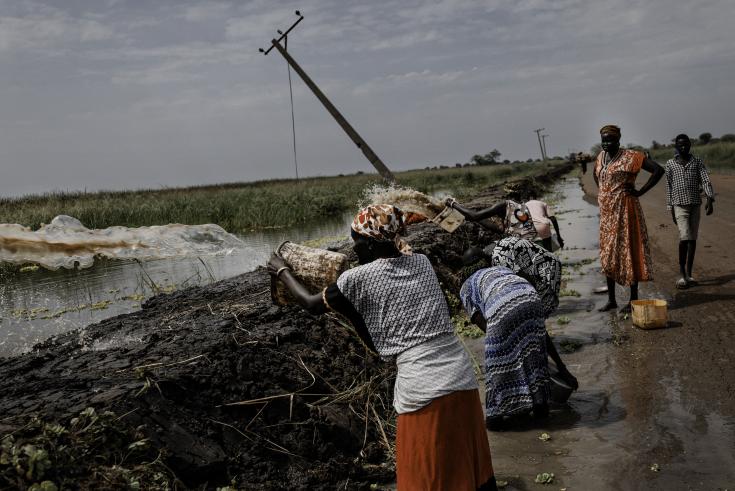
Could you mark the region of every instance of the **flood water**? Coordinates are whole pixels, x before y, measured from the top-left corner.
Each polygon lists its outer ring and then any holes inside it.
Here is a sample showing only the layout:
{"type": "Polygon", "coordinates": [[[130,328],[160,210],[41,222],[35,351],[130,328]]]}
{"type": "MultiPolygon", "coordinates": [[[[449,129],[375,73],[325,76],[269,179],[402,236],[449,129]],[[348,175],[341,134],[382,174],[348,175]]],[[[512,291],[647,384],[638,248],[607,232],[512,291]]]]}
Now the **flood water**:
{"type": "Polygon", "coordinates": [[[346,237],[353,216],[350,212],[335,219],[294,228],[262,231],[239,236],[243,241],[244,247],[229,254],[208,256],[163,259],[141,262],[122,260],[99,260],[89,269],[48,271],[41,269],[3,278],[0,287],[0,356],[13,356],[27,351],[35,344],[53,335],[82,327],[109,317],[138,310],[144,301],[158,292],[170,292],[190,286],[206,284],[250,271],[264,265],[272,251],[285,240],[300,242],[326,237],[346,237]]]}

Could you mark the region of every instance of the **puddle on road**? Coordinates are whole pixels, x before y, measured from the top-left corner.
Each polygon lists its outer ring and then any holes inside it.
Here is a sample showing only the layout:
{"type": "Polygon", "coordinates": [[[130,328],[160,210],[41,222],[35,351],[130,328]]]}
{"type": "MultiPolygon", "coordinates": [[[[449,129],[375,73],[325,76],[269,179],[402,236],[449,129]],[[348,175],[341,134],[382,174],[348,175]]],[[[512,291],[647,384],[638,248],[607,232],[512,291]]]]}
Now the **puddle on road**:
{"type": "MultiPolygon", "coordinates": [[[[606,294],[595,294],[594,289],[605,285],[605,278],[600,274],[598,243],[598,208],[584,196],[577,177],[569,177],[556,185],[545,199],[553,205],[567,247],[558,253],[564,264],[565,296],[561,297],[559,309],[546,323],[557,347],[568,348],[559,350],[569,369],[579,379],[580,389],[571,396],[567,407],[553,410],[550,419],[545,423],[523,422],[507,431],[488,433],[497,477],[510,484],[504,489],[533,489],[536,474],[552,471],[556,477],[552,487],[574,489],[679,489],[680,475],[692,476],[691,482],[702,482],[691,489],[717,489],[716,484],[723,485],[723,469],[735,469],[735,421],[713,411],[694,414],[682,401],[680,384],[675,380],[652,380],[652,373],[639,372],[647,368],[631,368],[632,363],[657,355],[631,341],[636,332],[630,321],[617,314],[596,312],[607,300],[606,294]],[[537,437],[544,431],[553,438],[544,442],[537,437]],[[650,470],[654,463],[660,466],[660,472],[650,470]]],[[[670,298],[652,282],[641,286],[641,297],[670,298]]],[[[466,340],[475,358],[481,361],[483,354],[482,339],[466,340]]],[[[627,300],[628,290],[618,287],[617,298],[627,300]]]]}

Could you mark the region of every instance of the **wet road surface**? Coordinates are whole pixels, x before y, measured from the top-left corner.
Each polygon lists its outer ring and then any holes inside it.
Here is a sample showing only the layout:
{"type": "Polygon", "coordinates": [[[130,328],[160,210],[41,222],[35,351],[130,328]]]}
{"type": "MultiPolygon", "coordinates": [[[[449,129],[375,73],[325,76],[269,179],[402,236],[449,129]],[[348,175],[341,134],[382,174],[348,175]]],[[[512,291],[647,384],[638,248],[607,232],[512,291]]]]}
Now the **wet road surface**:
{"type": "MultiPolygon", "coordinates": [[[[735,269],[727,248],[717,237],[735,238],[735,227],[726,221],[725,210],[732,210],[732,200],[719,195],[714,216],[704,217],[695,271],[702,285],[684,292],[672,288],[676,279],[678,236],[665,207],[663,182],[642,199],[652,245],[656,281],[641,286],[641,298],[663,298],[669,301],[669,328],[646,331],[633,327],[630,320],[617,313],[597,313],[608,297],[592,293],[606,282],[598,267],[598,212],[594,197],[585,197],[578,178],[568,177],[547,200],[554,206],[567,247],[559,254],[565,265],[565,283],[558,311],[547,322],[547,327],[571,372],[577,376],[581,388],[572,395],[567,407],[556,408],[545,423],[522,418],[506,431],[488,432],[497,480],[509,483],[502,489],[635,490],[735,490],[735,369],[731,368],[735,353],[735,269]],[[555,474],[553,484],[535,484],[536,475],[545,472],[555,474]],[[538,438],[544,431],[552,437],[546,442],[538,438]]],[[[735,185],[734,176],[717,176],[714,180],[715,190],[732,198],[735,185]]],[[[482,361],[482,339],[469,341],[477,360],[482,361]]],[[[618,303],[622,306],[629,292],[618,289],[618,303]]],[[[590,172],[581,181],[594,192],[590,172]]]]}

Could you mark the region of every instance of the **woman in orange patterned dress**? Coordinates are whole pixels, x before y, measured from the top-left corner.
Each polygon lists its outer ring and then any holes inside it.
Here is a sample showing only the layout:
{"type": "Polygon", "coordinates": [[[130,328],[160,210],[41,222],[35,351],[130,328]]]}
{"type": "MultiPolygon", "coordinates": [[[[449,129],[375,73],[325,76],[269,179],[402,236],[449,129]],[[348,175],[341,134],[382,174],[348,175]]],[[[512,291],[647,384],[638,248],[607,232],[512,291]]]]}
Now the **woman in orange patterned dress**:
{"type": "MultiPolygon", "coordinates": [[[[657,163],[639,151],[620,148],[620,128],[613,125],[606,125],[600,130],[602,151],[597,157],[594,173],[594,178],[599,188],[598,197],[600,220],[600,258],[602,270],[607,277],[608,303],[599,311],[607,311],[617,308],[615,293],[615,283],[630,286],[630,301],[638,299],[638,281],[652,281],[652,266],[645,221],[638,198],[654,187],[664,174],[664,169],[657,163]],[[651,177],[639,191],[635,189],[636,178],[641,168],[651,173],[651,177]]],[[[624,313],[630,312],[630,302],[620,311],[624,313]]]]}

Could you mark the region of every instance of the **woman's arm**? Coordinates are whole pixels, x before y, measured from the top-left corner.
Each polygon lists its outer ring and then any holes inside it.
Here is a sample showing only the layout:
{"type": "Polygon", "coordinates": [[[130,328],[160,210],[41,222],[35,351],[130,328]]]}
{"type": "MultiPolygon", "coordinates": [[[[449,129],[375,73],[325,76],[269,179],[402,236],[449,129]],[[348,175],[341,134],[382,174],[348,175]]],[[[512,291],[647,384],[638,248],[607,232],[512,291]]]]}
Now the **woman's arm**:
{"type": "Polygon", "coordinates": [[[473,314],[471,321],[472,322],[476,325],[484,332],[486,332],[487,326],[486,320],[483,316],[481,312],[478,311],[473,314]]]}
{"type": "Polygon", "coordinates": [[[507,204],[505,201],[497,203],[491,207],[479,211],[475,211],[468,208],[464,207],[454,200],[450,200],[447,204],[452,208],[458,211],[466,218],[471,221],[475,222],[494,216],[498,216],[504,218],[506,213],[507,204]]]}
{"type": "Polygon", "coordinates": [[[643,162],[642,168],[652,174],[648,181],[638,190],[631,186],[630,194],[636,197],[642,196],[658,183],[665,173],[664,168],[655,161],[646,156],[643,162]]]}
{"type": "Polygon", "coordinates": [[[296,278],[284,260],[280,256],[273,254],[267,265],[268,272],[278,280],[282,281],[301,306],[313,314],[321,314],[327,311],[322,298],[321,294],[311,294],[296,278]]]}
{"type": "Polygon", "coordinates": [[[555,216],[551,215],[553,216],[548,217],[552,224],[556,232],[560,247],[564,247],[564,242],[560,233],[558,222],[555,216]]]}

